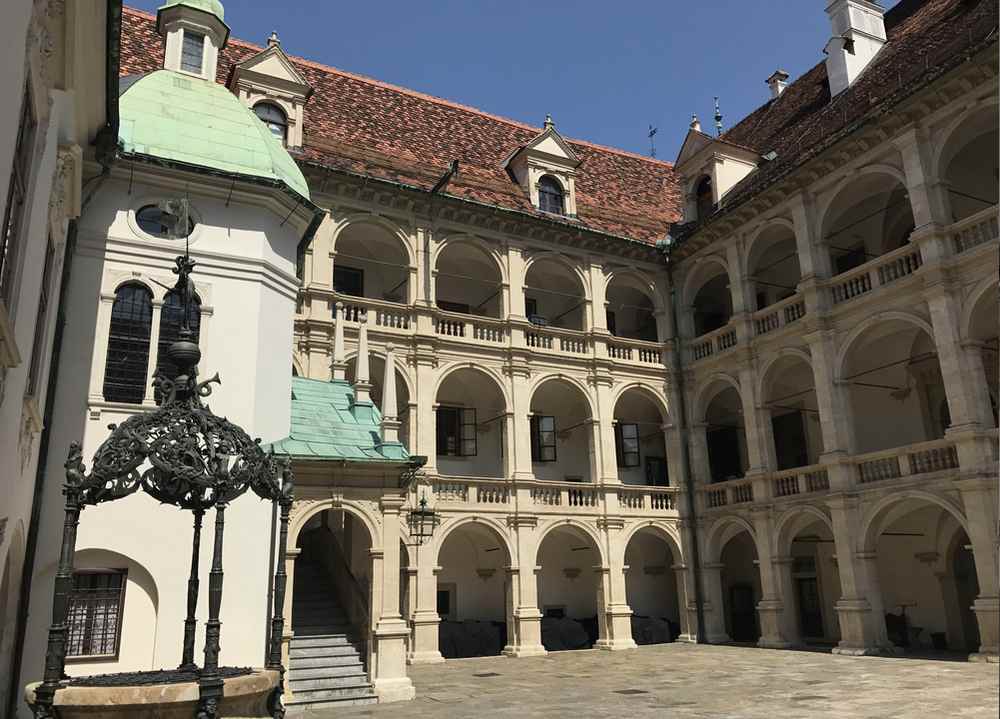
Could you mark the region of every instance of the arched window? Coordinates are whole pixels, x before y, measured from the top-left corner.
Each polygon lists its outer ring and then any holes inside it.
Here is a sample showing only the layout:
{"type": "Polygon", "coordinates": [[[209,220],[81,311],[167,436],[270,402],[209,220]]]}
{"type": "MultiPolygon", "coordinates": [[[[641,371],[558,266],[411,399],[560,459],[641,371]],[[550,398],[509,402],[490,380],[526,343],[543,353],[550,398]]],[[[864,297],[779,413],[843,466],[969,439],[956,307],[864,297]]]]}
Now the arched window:
{"type": "MultiPolygon", "coordinates": [[[[173,216],[166,212],[160,207],[156,205],[145,205],[136,212],[136,221],[142,231],[155,237],[166,239],[170,239],[170,229],[175,223],[171,221],[173,216]]],[[[195,223],[189,214],[187,237],[194,231],[195,223]]]]}
{"type": "Polygon", "coordinates": [[[558,181],[550,176],[543,176],[538,182],[539,209],[543,211],[561,215],[565,214],[564,203],[564,197],[562,188],[558,181]]]}
{"type": "Polygon", "coordinates": [[[285,113],[281,108],[274,104],[269,102],[261,102],[254,106],[253,110],[260,120],[265,124],[272,134],[285,144],[287,140],[287,117],[285,113]]]}
{"type": "Polygon", "coordinates": [[[698,220],[703,220],[712,214],[714,206],[712,187],[712,182],[710,176],[704,176],[698,183],[695,194],[697,217],[698,220]]]}
{"type": "Polygon", "coordinates": [[[147,375],[152,315],[152,294],[148,288],[138,284],[127,284],[120,287],[116,292],[111,315],[104,380],[103,393],[105,401],[140,404],[144,398],[147,375]]]}
{"type": "MultiPolygon", "coordinates": [[[[161,311],[159,330],[157,364],[157,372],[169,379],[176,378],[177,368],[166,356],[167,350],[179,337],[184,312],[181,297],[176,293],[172,291],[166,295],[161,311]]],[[[201,302],[196,295],[194,301],[188,308],[188,325],[192,333],[191,340],[198,344],[200,334],[201,302]]],[[[160,395],[158,391],[154,391],[155,402],[160,403],[160,395]]]]}

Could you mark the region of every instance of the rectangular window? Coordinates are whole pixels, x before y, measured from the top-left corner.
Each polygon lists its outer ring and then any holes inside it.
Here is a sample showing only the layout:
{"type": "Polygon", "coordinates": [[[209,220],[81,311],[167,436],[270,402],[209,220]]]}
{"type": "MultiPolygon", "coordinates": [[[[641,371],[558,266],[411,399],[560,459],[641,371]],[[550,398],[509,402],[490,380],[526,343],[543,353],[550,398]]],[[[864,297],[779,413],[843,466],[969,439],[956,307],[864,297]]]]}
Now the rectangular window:
{"type": "Polygon", "coordinates": [[[477,452],[476,408],[470,408],[439,406],[437,412],[437,455],[442,456],[475,456],[477,452]]]}
{"type": "Polygon", "coordinates": [[[205,36],[186,29],[183,32],[183,37],[181,61],[181,70],[200,75],[203,67],[205,36]]]}
{"type": "Polygon", "coordinates": [[[555,416],[548,416],[534,415],[530,418],[531,438],[531,448],[532,462],[556,462],[556,439],[555,416]]]}
{"type": "Polygon", "coordinates": [[[615,427],[615,434],[618,466],[628,468],[640,466],[639,429],[638,424],[617,423],[615,427]]]}
{"type": "Polygon", "coordinates": [[[7,305],[9,313],[11,308],[16,267],[23,239],[22,235],[25,210],[28,194],[28,185],[33,155],[36,124],[30,91],[26,85],[22,100],[21,116],[18,129],[3,224],[0,228],[0,299],[7,305]]]}
{"type": "Polygon", "coordinates": [[[363,270],[358,269],[345,266],[334,266],[334,289],[337,293],[354,296],[363,296],[364,292],[364,274],[363,270]]]}
{"type": "Polygon", "coordinates": [[[83,571],[74,573],[72,591],[69,602],[68,612],[67,657],[117,657],[119,649],[127,573],[124,569],[117,570],[83,571]]]}
{"type": "Polygon", "coordinates": [[[47,334],[48,315],[55,251],[50,237],[47,244],[35,326],[32,353],[29,368],[26,395],[36,397],[38,392],[42,361],[44,356],[44,345],[47,334]]]}

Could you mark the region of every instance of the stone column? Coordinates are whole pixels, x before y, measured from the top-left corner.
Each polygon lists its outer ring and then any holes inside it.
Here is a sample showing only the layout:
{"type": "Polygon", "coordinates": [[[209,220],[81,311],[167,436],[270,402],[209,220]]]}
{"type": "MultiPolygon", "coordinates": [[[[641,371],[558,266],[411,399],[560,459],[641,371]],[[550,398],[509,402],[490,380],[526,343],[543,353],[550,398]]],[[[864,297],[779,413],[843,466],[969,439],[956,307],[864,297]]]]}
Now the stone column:
{"type": "Polygon", "coordinates": [[[636,647],[631,631],[631,621],[632,611],[627,602],[625,578],[626,568],[624,564],[625,550],[623,533],[624,520],[617,517],[607,517],[599,521],[606,538],[606,549],[609,563],[607,567],[596,567],[599,577],[601,590],[598,603],[598,616],[604,621],[599,621],[602,631],[596,647],[607,650],[622,650],[636,647]]]}
{"type": "Polygon", "coordinates": [[[601,257],[591,257],[588,264],[588,272],[591,288],[591,296],[592,320],[590,326],[585,326],[584,329],[602,334],[608,334],[606,310],[607,310],[606,287],[607,278],[604,272],[601,257]]]}
{"type": "Polygon", "coordinates": [[[726,631],[725,606],[721,577],[721,573],[725,565],[720,562],[705,562],[702,566],[702,575],[704,586],[704,604],[703,604],[706,641],[712,644],[726,643],[732,640],[726,631]]]}
{"type": "Polygon", "coordinates": [[[509,289],[509,319],[526,321],[524,296],[525,274],[525,264],[523,254],[523,248],[510,242],[506,248],[508,281],[509,289]]]}
{"type": "Polygon", "coordinates": [[[537,516],[515,515],[508,520],[514,530],[517,567],[511,567],[512,592],[514,605],[511,622],[508,628],[508,646],[503,650],[506,655],[516,657],[544,655],[546,651],[541,643],[541,613],[538,606],[537,581],[537,574],[540,569],[536,564],[537,554],[537,516]]]}
{"type": "Polygon", "coordinates": [[[413,574],[410,599],[413,606],[411,613],[412,638],[407,659],[407,664],[438,663],[444,661],[439,649],[438,632],[440,620],[436,610],[437,584],[437,576],[441,568],[434,566],[437,544],[423,547],[417,545],[413,550],[416,556],[416,567],[410,570],[413,574]]]}
{"type": "Polygon", "coordinates": [[[851,404],[847,395],[848,387],[836,380],[836,353],[833,333],[821,331],[806,336],[809,345],[824,451],[819,460],[827,465],[831,489],[835,491],[849,490],[854,484],[853,466],[847,462],[855,447],[851,404]]]}
{"type": "Polygon", "coordinates": [[[513,472],[510,476],[514,479],[535,479],[531,459],[530,430],[529,422],[530,408],[529,370],[526,363],[522,364],[519,360],[512,360],[509,366],[510,386],[510,392],[513,403],[513,447],[514,451],[512,461],[513,472]]]}
{"type": "Polygon", "coordinates": [[[150,403],[154,401],[154,390],[152,382],[157,367],[158,361],[159,337],[163,303],[163,300],[153,300],[152,307],[151,329],[149,343],[149,349],[146,373],[146,379],[143,402],[150,403]]]}
{"type": "Polygon", "coordinates": [[[932,147],[924,128],[910,127],[893,140],[900,152],[915,228],[913,235],[920,247],[922,257],[925,262],[937,260],[950,254],[946,236],[939,231],[948,223],[948,203],[940,182],[930,175],[932,147]]]}
{"type": "Polygon", "coordinates": [[[687,564],[679,562],[672,565],[670,569],[675,572],[675,582],[677,589],[677,597],[680,625],[680,634],[676,641],[688,643],[697,643],[697,620],[693,597],[692,574],[687,564]]]}
{"type": "Polygon", "coordinates": [[[380,703],[412,699],[416,695],[413,685],[406,673],[406,641],[410,630],[400,615],[399,571],[400,511],[405,503],[405,496],[383,496],[380,503],[382,522],[382,552],[380,577],[381,595],[380,613],[373,634],[372,662],[369,669],[376,694],[380,703]]]}
{"type": "Polygon", "coordinates": [[[691,470],[695,483],[704,485],[711,483],[711,469],[707,441],[707,426],[705,422],[700,421],[691,425],[689,432],[691,470]]]}
{"type": "Polygon", "coordinates": [[[789,648],[791,644],[786,635],[786,607],[775,571],[771,552],[773,530],[772,511],[769,506],[751,511],[758,556],[758,568],[760,576],[762,595],[757,607],[760,623],[761,635],[758,641],[758,646],[766,648],[789,648]]]}
{"type": "Polygon", "coordinates": [[[107,359],[108,339],[110,332],[110,323],[115,293],[101,293],[98,312],[95,336],[101,340],[94,342],[94,358],[91,368],[90,392],[88,399],[92,402],[100,402],[104,400],[103,391],[107,359]]]}
{"type": "Polygon", "coordinates": [[[882,655],[893,653],[887,638],[883,607],[874,552],[856,551],[855,546],[864,546],[865,539],[862,535],[860,504],[859,499],[853,495],[833,496],[826,501],[830,508],[841,589],[841,599],[835,603],[842,637],[832,653],[856,656],[869,654],[882,655]]]}
{"type": "Polygon", "coordinates": [[[610,374],[593,377],[594,391],[598,412],[592,434],[592,451],[598,460],[596,464],[599,473],[592,475],[592,481],[604,484],[619,484],[614,428],[614,408],[611,392],[613,379],[610,374]]]}
{"type": "Polygon", "coordinates": [[[998,518],[997,478],[996,474],[959,481],[958,485],[968,520],[968,533],[973,553],[980,593],[973,605],[980,631],[980,647],[978,652],[970,656],[970,660],[1000,662],[1000,586],[998,578],[997,534],[998,518]]]}
{"type": "Polygon", "coordinates": [[[740,394],[748,459],[747,476],[764,473],[770,470],[766,463],[766,453],[763,447],[763,433],[756,420],[757,414],[757,404],[755,396],[755,373],[751,364],[748,360],[741,367],[739,372],[740,394]]]}
{"type": "Polygon", "coordinates": [[[793,575],[794,557],[786,555],[772,557],[772,564],[776,585],[782,598],[783,610],[779,620],[782,636],[789,647],[797,647],[803,644],[800,626],[797,613],[798,603],[793,575]]]}
{"type": "Polygon", "coordinates": [[[437,360],[432,351],[420,348],[415,352],[416,398],[416,410],[417,420],[409,438],[410,442],[409,448],[411,453],[426,456],[427,460],[424,470],[428,475],[437,473],[436,460],[437,453],[436,440],[436,405],[435,388],[437,380],[437,360]]]}

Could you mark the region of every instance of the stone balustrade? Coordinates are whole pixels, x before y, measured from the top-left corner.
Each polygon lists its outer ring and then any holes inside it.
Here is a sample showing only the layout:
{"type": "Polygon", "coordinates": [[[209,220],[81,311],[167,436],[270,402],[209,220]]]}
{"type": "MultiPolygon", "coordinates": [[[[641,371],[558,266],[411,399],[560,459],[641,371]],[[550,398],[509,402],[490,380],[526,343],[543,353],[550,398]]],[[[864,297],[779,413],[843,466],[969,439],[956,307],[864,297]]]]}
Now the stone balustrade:
{"type": "Polygon", "coordinates": [[[738,336],[735,326],[731,323],[700,336],[691,341],[690,345],[691,361],[698,361],[721,353],[736,346],[738,342],[738,336]]]}
{"type": "Polygon", "coordinates": [[[617,337],[607,342],[608,355],[613,360],[621,362],[645,365],[664,365],[663,345],[659,343],[617,337]]]}
{"type": "Polygon", "coordinates": [[[907,244],[901,247],[830,279],[827,283],[833,305],[839,305],[893,283],[914,273],[922,266],[922,260],[919,249],[911,244],[907,244]]]}
{"type": "Polygon", "coordinates": [[[805,301],[797,292],[794,295],[754,313],[751,318],[753,323],[754,335],[759,336],[778,330],[801,319],[806,313],[805,301]]]}
{"type": "Polygon", "coordinates": [[[952,241],[954,254],[960,254],[988,242],[997,240],[1000,235],[1000,228],[998,222],[997,206],[994,205],[949,226],[947,232],[952,241]]]}
{"type": "Polygon", "coordinates": [[[958,454],[954,444],[946,440],[936,440],[857,456],[854,460],[857,472],[857,480],[859,484],[867,484],[916,475],[927,474],[959,468],[958,454]]]}

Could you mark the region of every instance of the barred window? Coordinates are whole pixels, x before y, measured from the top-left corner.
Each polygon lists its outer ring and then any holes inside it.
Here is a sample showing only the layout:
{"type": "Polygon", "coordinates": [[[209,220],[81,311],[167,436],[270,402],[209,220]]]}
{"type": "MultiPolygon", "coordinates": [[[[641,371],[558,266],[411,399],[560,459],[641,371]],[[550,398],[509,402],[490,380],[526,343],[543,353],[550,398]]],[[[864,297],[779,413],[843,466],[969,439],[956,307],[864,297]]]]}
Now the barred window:
{"type": "Polygon", "coordinates": [[[49,318],[49,310],[53,268],[55,257],[55,250],[50,236],[47,243],[34,334],[32,353],[29,368],[26,395],[33,397],[37,396],[44,352],[44,348],[49,318]]]}
{"type": "MultiPolygon", "coordinates": [[[[169,379],[175,379],[177,372],[177,368],[166,356],[167,350],[179,337],[184,311],[181,297],[175,292],[171,291],[166,296],[161,311],[159,330],[157,364],[157,372],[162,374],[169,379]]],[[[194,296],[192,304],[188,308],[188,324],[192,334],[191,341],[198,343],[200,336],[201,302],[198,297],[194,296]]],[[[159,391],[154,391],[154,400],[159,404],[160,400],[159,391]]]]}
{"type": "Polygon", "coordinates": [[[152,317],[152,293],[144,286],[130,283],[122,286],[117,290],[112,310],[108,343],[103,392],[106,401],[141,404],[144,396],[147,377],[152,317]]]}
{"type": "Polygon", "coordinates": [[[564,196],[560,183],[550,176],[543,176],[539,181],[538,185],[539,201],[539,208],[543,211],[561,215],[565,213],[564,204],[564,196]]]}
{"type": "Polygon", "coordinates": [[[0,229],[0,298],[10,309],[13,292],[15,270],[23,239],[22,235],[25,210],[28,194],[28,185],[33,154],[36,125],[30,90],[26,84],[22,99],[21,115],[18,130],[3,223],[0,229]]]}
{"type": "Polygon", "coordinates": [[[68,610],[67,657],[118,657],[127,575],[127,569],[114,570],[82,571],[74,573],[72,590],[68,610]]]}
{"type": "Polygon", "coordinates": [[[201,34],[185,29],[183,33],[183,37],[181,61],[181,69],[185,71],[201,75],[203,63],[205,36],[201,34]]]}

